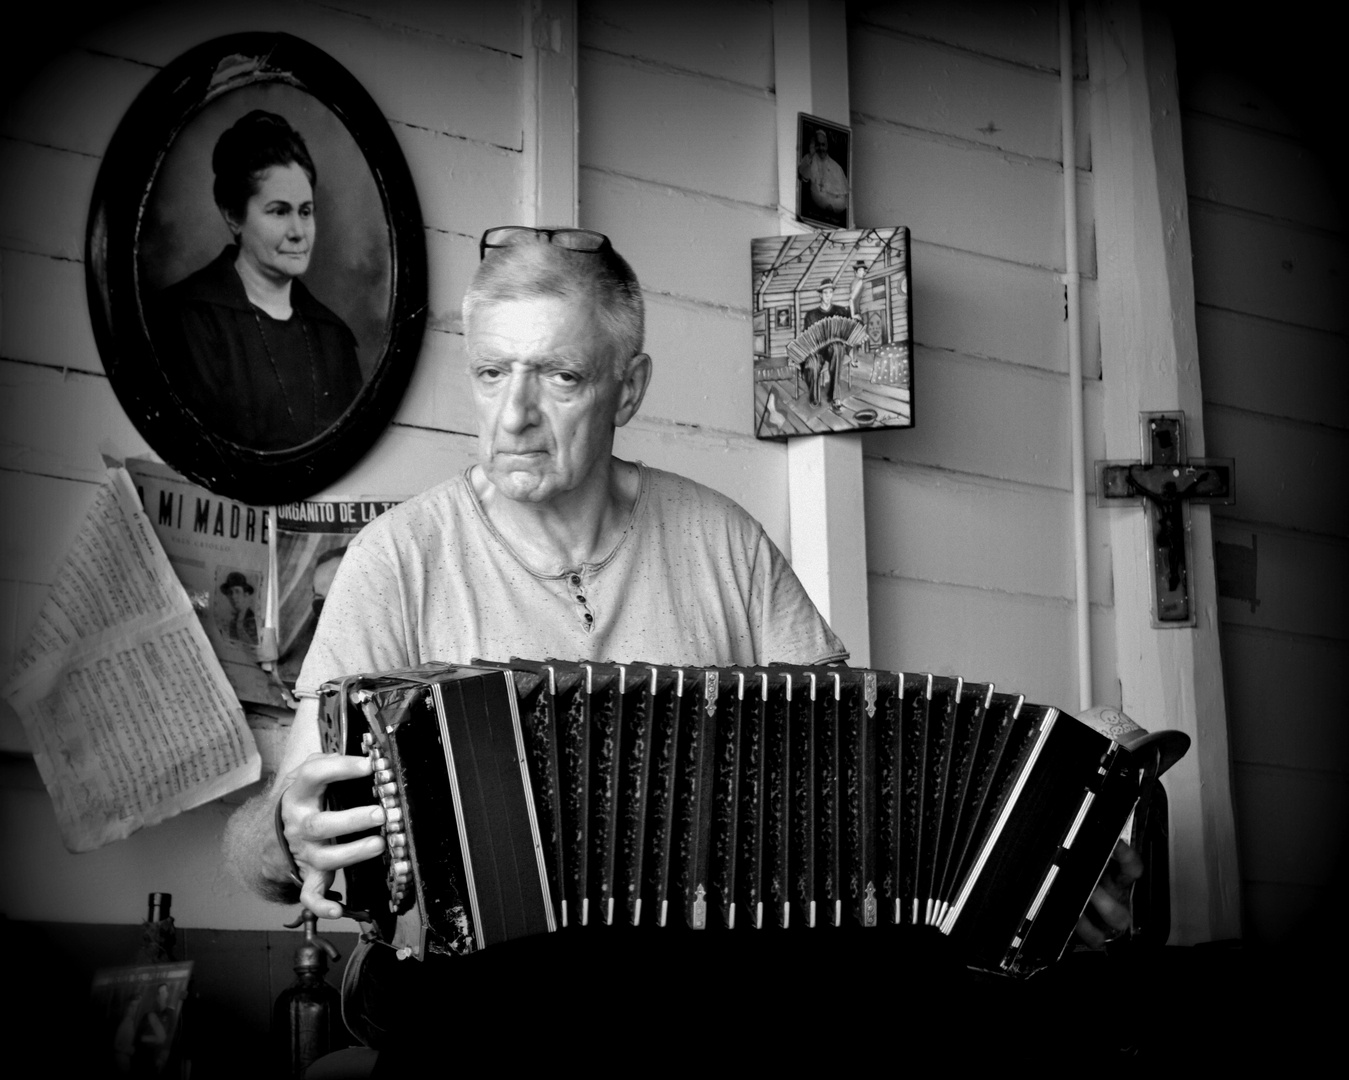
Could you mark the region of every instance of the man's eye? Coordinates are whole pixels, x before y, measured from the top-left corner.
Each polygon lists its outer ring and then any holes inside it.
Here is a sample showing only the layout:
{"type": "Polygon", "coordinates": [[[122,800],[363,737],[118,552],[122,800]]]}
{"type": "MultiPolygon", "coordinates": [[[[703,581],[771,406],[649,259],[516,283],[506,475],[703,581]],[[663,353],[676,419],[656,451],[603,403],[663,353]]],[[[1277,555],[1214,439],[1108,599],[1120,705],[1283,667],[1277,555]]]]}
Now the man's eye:
{"type": "Polygon", "coordinates": [[[474,374],[477,379],[481,381],[490,382],[497,381],[502,378],[504,373],[501,369],[492,367],[482,367],[475,370],[474,374]]]}
{"type": "Polygon", "coordinates": [[[574,372],[563,370],[560,370],[550,373],[550,378],[555,382],[561,385],[568,386],[573,386],[580,383],[580,377],[574,372]]]}

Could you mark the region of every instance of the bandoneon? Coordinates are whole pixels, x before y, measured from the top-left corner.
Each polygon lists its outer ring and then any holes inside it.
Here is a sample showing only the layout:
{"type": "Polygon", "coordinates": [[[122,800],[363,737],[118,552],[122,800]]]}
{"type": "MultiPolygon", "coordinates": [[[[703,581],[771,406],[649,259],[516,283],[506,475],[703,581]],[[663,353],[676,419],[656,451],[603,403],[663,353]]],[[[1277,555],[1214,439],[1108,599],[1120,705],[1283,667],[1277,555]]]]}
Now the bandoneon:
{"type": "MultiPolygon", "coordinates": [[[[1028,976],[1059,958],[1138,801],[1155,777],[1157,761],[1058,711],[960,678],[831,667],[688,668],[654,665],[514,660],[356,676],[325,684],[320,695],[324,750],[368,755],[375,761],[374,796],[386,806],[385,857],[346,868],[347,904],[370,910],[382,938],[406,955],[465,954],[504,940],[538,933],[762,933],[799,934],[894,932],[895,927],[930,925],[955,940],[971,967],[1028,976]]],[[[332,808],[370,804],[371,781],[348,781],[328,789],[332,808]]]]}

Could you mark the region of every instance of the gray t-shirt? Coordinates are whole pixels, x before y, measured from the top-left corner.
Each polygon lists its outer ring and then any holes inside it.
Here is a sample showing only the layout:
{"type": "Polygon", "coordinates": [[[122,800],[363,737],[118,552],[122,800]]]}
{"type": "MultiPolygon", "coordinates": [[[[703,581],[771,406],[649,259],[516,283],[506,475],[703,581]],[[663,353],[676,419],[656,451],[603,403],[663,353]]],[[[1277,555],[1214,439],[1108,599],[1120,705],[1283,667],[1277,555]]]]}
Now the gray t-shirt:
{"type": "Polygon", "coordinates": [[[846,659],[846,649],[814,607],[785,559],[757,522],[732,500],[696,482],[639,464],[640,490],[624,534],[605,560],[547,573],[524,562],[490,524],[465,473],[392,509],[366,527],[344,556],[297,684],[297,692],[310,696],[328,679],[437,661],[504,660],[509,658],[649,662],[705,667],[768,663],[821,664],[846,659]]]}

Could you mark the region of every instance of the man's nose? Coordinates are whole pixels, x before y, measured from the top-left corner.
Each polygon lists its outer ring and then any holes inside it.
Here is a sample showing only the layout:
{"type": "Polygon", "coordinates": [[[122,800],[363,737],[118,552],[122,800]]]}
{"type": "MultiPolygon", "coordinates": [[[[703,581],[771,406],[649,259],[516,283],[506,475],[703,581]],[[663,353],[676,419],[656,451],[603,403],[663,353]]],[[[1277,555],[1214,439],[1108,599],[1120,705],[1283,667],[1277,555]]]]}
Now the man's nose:
{"type": "Polygon", "coordinates": [[[531,371],[513,371],[510,376],[505,389],[501,417],[502,426],[509,431],[516,432],[527,429],[537,421],[537,379],[531,371]]]}

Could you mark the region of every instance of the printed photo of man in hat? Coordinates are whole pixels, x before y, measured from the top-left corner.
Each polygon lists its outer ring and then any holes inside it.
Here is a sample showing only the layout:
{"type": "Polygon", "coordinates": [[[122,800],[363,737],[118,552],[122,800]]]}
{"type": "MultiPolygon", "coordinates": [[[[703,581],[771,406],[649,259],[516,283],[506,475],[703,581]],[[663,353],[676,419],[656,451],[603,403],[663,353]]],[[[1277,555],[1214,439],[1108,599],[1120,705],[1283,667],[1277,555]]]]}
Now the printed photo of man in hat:
{"type": "Polygon", "coordinates": [[[215,619],[217,628],[221,635],[234,642],[256,646],[259,642],[257,619],[253,605],[254,587],[242,571],[230,570],[218,589],[226,601],[215,605],[215,619]]]}

